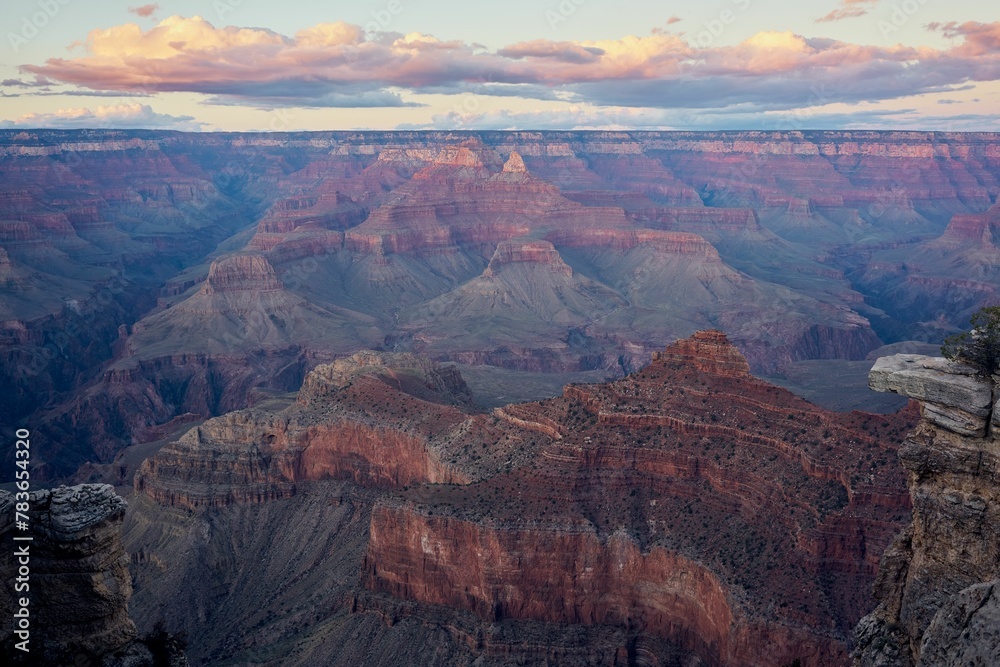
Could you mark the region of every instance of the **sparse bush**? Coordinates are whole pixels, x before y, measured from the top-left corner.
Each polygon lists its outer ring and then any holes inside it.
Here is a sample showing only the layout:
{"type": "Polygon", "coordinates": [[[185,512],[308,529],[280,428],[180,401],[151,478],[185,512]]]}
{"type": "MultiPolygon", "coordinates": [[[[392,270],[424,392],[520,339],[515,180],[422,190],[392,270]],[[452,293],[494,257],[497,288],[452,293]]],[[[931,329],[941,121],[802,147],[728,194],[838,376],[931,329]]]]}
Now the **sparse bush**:
{"type": "Polygon", "coordinates": [[[949,359],[965,363],[975,368],[980,376],[987,377],[997,372],[1000,367],[1000,306],[983,307],[969,319],[973,330],[948,337],[941,348],[943,356],[949,359]]]}

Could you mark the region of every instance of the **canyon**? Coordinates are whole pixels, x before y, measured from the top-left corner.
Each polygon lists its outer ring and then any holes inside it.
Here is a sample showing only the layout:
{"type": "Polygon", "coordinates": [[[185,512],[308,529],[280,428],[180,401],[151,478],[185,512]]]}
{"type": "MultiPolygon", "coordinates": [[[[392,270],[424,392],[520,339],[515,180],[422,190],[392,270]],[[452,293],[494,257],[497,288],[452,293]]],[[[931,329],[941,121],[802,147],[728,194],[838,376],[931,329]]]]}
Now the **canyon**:
{"type": "Polygon", "coordinates": [[[641,370],[613,383],[567,385],[561,397],[480,412],[472,408],[468,389],[454,369],[405,353],[364,352],[312,371],[294,402],[281,409],[250,408],[207,420],[140,464],[124,532],[136,577],[135,610],[140,626],[160,617],[190,637],[194,660],[250,660],[258,664],[392,664],[390,656],[406,655],[416,664],[541,664],[545,659],[598,664],[846,665],[850,632],[874,604],[869,592],[881,554],[909,517],[910,503],[894,446],[918,420],[912,408],[893,415],[828,412],[752,376],[746,359],[719,331],[704,331],[669,346],[641,370]],[[197,571],[203,586],[183,584],[197,571]]]}
{"type": "Polygon", "coordinates": [[[779,377],[798,361],[861,361],[883,345],[910,340],[936,342],[997,296],[992,234],[1000,185],[1000,146],[989,133],[853,132],[338,132],[249,134],[100,130],[0,130],[0,365],[3,421],[33,424],[51,443],[37,474],[63,480],[84,464],[110,462],[118,452],[171,424],[215,416],[297,388],[312,368],[366,348],[408,353],[521,375],[525,386],[547,375],[619,377],[644,365],[652,352],[701,328],[724,329],[757,373],[779,377]]]}
{"type": "Polygon", "coordinates": [[[923,355],[999,295],[1000,143],[996,134],[904,132],[431,132],[187,133],[134,130],[0,130],[0,422],[33,431],[32,481],[32,521],[38,528],[48,658],[71,662],[74,648],[109,665],[147,663],[154,648],[197,664],[310,665],[720,665],[905,667],[940,663],[951,652],[973,661],[996,635],[995,391],[962,366],[923,355]],[[768,380],[838,408],[827,411],[768,380]],[[894,400],[871,398],[864,383],[894,400]]]}

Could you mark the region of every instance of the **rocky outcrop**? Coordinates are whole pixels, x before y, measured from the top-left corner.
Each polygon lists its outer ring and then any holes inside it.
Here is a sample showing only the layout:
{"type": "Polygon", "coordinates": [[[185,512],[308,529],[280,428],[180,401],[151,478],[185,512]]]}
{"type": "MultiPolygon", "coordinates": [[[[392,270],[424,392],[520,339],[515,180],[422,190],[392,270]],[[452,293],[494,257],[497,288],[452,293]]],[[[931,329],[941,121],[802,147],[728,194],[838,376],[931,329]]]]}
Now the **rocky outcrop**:
{"type": "Polygon", "coordinates": [[[878,362],[870,375],[873,388],[914,397],[921,403],[922,421],[900,448],[900,460],[909,474],[909,490],[913,505],[912,526],[898,536],[884,556],[875,589],[878,607],[861,621],[857,629],[856,664],[863,666],[890,666],[976,664],[975,655],[996,655],[997,631],[993,583],[1000,575],[1000,464],[996,430],[991,423],[992,396],[990,383],[974,377],[974,370],[942,359],[910,355],[897,355],[878,362]]]}
{"type": "MultiPolygon", "coordinates": [[[[59,655],[78,650],[101,654],[120,648],[136,637],[135,625],[128,619],[127,604],[132,591],[127,566],[127,557],[120,539],[120,527],[126,504],[108,485],[90,486],[86,485],[31,493],[29,515],[30,535],[35,539],[28,545],[31,552],[29,597],[35,623],[32,645],[49,655],[59,655]]],[[[15,536],[14,525],[8,524],[4,534],[6,563],[5,590],[8,596],[5,607],[11,609],[17,596],[12,588],[18,561],[12,555],[19,544],[11,540],[15,536]]],[[[13,497],[6,493],[5,517],[12,515],[13,497]]]]}
{"type": "Polygon", "coordinates": [[[925,633],[921,648],[921,664],[930,666],[957,667],[964,665],[988,665],[1000,656],[1000,586],[1000,580],[993,580],[966,588],[949,599],[936,615],[925,633]]]}
{"type": "Polygon", "coordinates": [[[962,248],[971,248],[986,252],[994,256],[1000,253],[1000,239],[997,235],[1000,224],[1000,204],[994,204],[989,210],[981,214],[960,214],[953,216],[941,237],[928,245],[947,251],[962,248]]]}
{"type": "Polygon", "coordinates": [[[725,334],[716,330],[697,332],[690,337],[679,341],[665,351],[653,353],[653,362],[681,366],[687,365],[703,373],[726,377],[750,379],[750,369],[745,357],[731,344],[725,334]]]}
{"type": "Polygon", "coordinates": [[[508,173],[526,173],[527,169],[521,155],[515,151],[512,151],[507,161],[503,167],[503,172],[508,173]]]}
{"type": "MultiPolygon", "coordinates": [[[[21,607],[20,598],[29,600],[28,653],[13,646],[26,637],[11,637],[11,624],[4,628],[2,639],[11,665],[81,664],[81,660],[107,667],[125,666],[152,667],[155,663],[149,646],[136,639],[136,627],[128,615],[128,603],[132,593],[132,583],[128,568],[128,557],[121,541],[121,527],[127,503],[108,485],[80,485],[30,493],[27,515],[28,532],[14,526],[14,495],[0,491],[0,509],[4,522],[2,528],[4,585],[2,591],[4,608],[12,610],[21,607]],[[15,588],[15,580],[28,586],[15,588]],[[30,541],[17,541],[27,535],[30,541]]],[[[188,664],[175,641],[164,634],[162,638],[173,667],[188,664]]]]}
{"type": "Polygon", "coordinates": [[[446,460],[448,447],[454,446],[455,430],[467,429],[467,415],[456,406],[469,407],[472,399],[458,371],[406,354],[365,352],[316,368],[305,379],[297,402],[282,412],[243,410],[217,417],[197,426],[144,462],[135,477],[135,489],[167,506],[193,508],[260,503],[293,496],[312,482],[330,479],[350,479],[361,485],[383,488],[397,488],[417,483],[467,483],[471,473],[446,460]]]}
{"type": "Polygon", "coordinates": [[[521,263],[543,265],[555,272],[567,277],[572,276],[572,270],[562,259],[552,244],[547,241],[520,239],[516,239],[499,243],[483,275],[491,276],[506,265],[517,264],[521,263]]]}
{"type": "Polygon", "coordinates": [[[406,353],[364,351],[328,364],[318,366],[306,376],[298,395],[298,403],[307,405],[345,387],[355,378],[366,375],[377,375],[403,389],[405,379],[407,393],[435,403],[445,403],[471,407],[475,401],[461,374],[454,366],[438,364],[424,357],[406,353]]]}
{"type": "Polygon", "coordinates": [[[878,359],[872,369],[869,378],[870,387],[876,391],[897,393],[919,401],[925,420],[960,435],[984,437],[992,410],[992,387],[990,383],[977,377],[972,367],[940,358],[934,358],[921,355],[895,355],[878,359]]]}

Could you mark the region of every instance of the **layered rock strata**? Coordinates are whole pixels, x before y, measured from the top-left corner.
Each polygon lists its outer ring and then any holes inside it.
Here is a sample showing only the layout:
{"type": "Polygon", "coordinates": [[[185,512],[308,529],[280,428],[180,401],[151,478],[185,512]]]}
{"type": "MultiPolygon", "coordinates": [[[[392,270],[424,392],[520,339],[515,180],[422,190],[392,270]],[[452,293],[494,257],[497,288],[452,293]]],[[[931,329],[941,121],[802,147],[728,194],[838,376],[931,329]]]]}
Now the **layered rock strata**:
{"type": "MultiPolygon", "coordinates": [[[[447,632],[490,664],[565,659],[589,645],[610,664],[681,664],[680,655],[711,665],[843,665],[847,660],[848,632],[873,603],[868,593],[881,553],[909,511],[901,470],[892,466],[893,440],[913,425],[916,415],[831,414],[750,376],[747,362],[721,332],[704,332],[666,348],[645,370],[615,383],[567,386],[562,397],[536,403],[508,405],[489,414],[469,414],[458,374],[409,356],[366,352],[309,374],[296,404],[280,412],[244,411],[210,421],[148,459],[135,479],[141,511],[134,528],[154,544],[143,554],[144,599],[154,599],[169,543],[149,518],[157,503],[180,517],[194,512],[183,558],[194,566],[203,557],[240,561],[238,545],[203,546],[198,526],[226,521],[250,531],[254,515],[285,516],[289,525],[315,523],[295,509],[318,504],[337,515],[337,538],[319,539],[316,527],[299,537],[312,563],[317,548],[335,549],[349,521],[365,520],[365,531],[348,539],[353,561],[337,565],[339,591],[353,590],[337,627],[361,613],[375,613],[393,625],[412,619],[447,632]],[[548,639],[533,647],[512,644],[495,634],[502,628],[534,628],[548,639]]],[[[219,597],[180,595],[167,617],[182,617],[183,601],[197,597],[201,616],[256,624],[245,631],[263,646],[268,644],[259,614],[234,615],[221,587],[219,597]]],[[[283,599],[282,575],[268,555],[250,558],[248,568],[267,568],[265,591],[246,574],[255,599],[283,599]]],[[[284,624],[282,637],[295,637],[302,655],[324,655],[308,633],[284,624]]],[[[198,655],[249,655],[244,648],[212,646],[198,655]]],[[[457,645],[445,642],[433,650],[451,656],[457,645]]],[[[355,640],[345,638],[345,650],[356,654],[355,640]]],[[[197,628],[206,642],[216,633],[197,628]]]]}
{"type": "Polygon", "coordinates": [[[493,413],[512,427],[546,436],[537,463],[466,486],[422,487],[375,504],[365,565],[366,584],[374,590],[418,602],[470,610],[492,623],[508,618],[587,626],[622,626],[641,636],[668,637],[709,665],[786,664],[797,658],[804,665],[845,665],[849,631],[872,602],[861,590],[874,577],[879,544],[885,544],[908,507],[900,478],[877,435],[873,422],[857,414],[846,418],[824,413],[782,391],[750,378],[746,361],[720,332],[702,332],[665,350],[643,371],[611,385],[567,386],[563,398],[532,405],[508,406],[493,413]]]}
{"type": "Polygon", "coordinates": [[[327,479],[352,479],[358,484],[392,489],[415,483],[469,482],[470,472],[450,462],[448,454],[470,417],[462,410],[472,404],[469,390],[456,370],[405,354],[363,352],[315,369],[307,376],[296,403],[280,413],[249,408],[214,418],[192,429],[142,464],[135,478],[135,488],[166,505],[191,508],[262,502],[295,495],[304,484],[327,479]]]}
{"type": "Polygon", "coordinates": [[[629,133],[625,132],[430,132],[190,135],[143,131],[0,131],[0,376],[0,422],[38,424],[54,446],[37,473],[55,479],[94,459],[106,462],[152,427],[189,412],[208,417],[251,404],[260,390],[294,390],[311,367],[366,348],[382,346],[452,361],[530,372],[634,371],[671,340],[713,325],[727,330],[756,372],[777,376],[787,364],[804,359],[860,359],[886,341],[933,340],[1000,295],[996,242],[1000,172],[995,134],[864,132],[629,133]],[[555,248],[532,262],[503,263],[511,244],[530,249],[547,240],[555,248]]]}

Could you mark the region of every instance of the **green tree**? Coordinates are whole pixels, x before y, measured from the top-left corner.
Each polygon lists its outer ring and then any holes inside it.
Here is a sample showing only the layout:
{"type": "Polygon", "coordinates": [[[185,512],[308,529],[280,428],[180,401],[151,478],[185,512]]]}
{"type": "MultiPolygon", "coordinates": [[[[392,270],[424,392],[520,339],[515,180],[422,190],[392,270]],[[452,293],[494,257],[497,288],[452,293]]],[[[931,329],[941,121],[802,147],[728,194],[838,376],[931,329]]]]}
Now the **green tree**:
{"type": "Polygon", "coordinates": [[[966,363],[976,368],[980,376],[988,377],[1000,370],[1000,306],[983,307],[969,319],[973,330],[948,337],[942,347],[942,353],[946,358],[966,363]]]}

